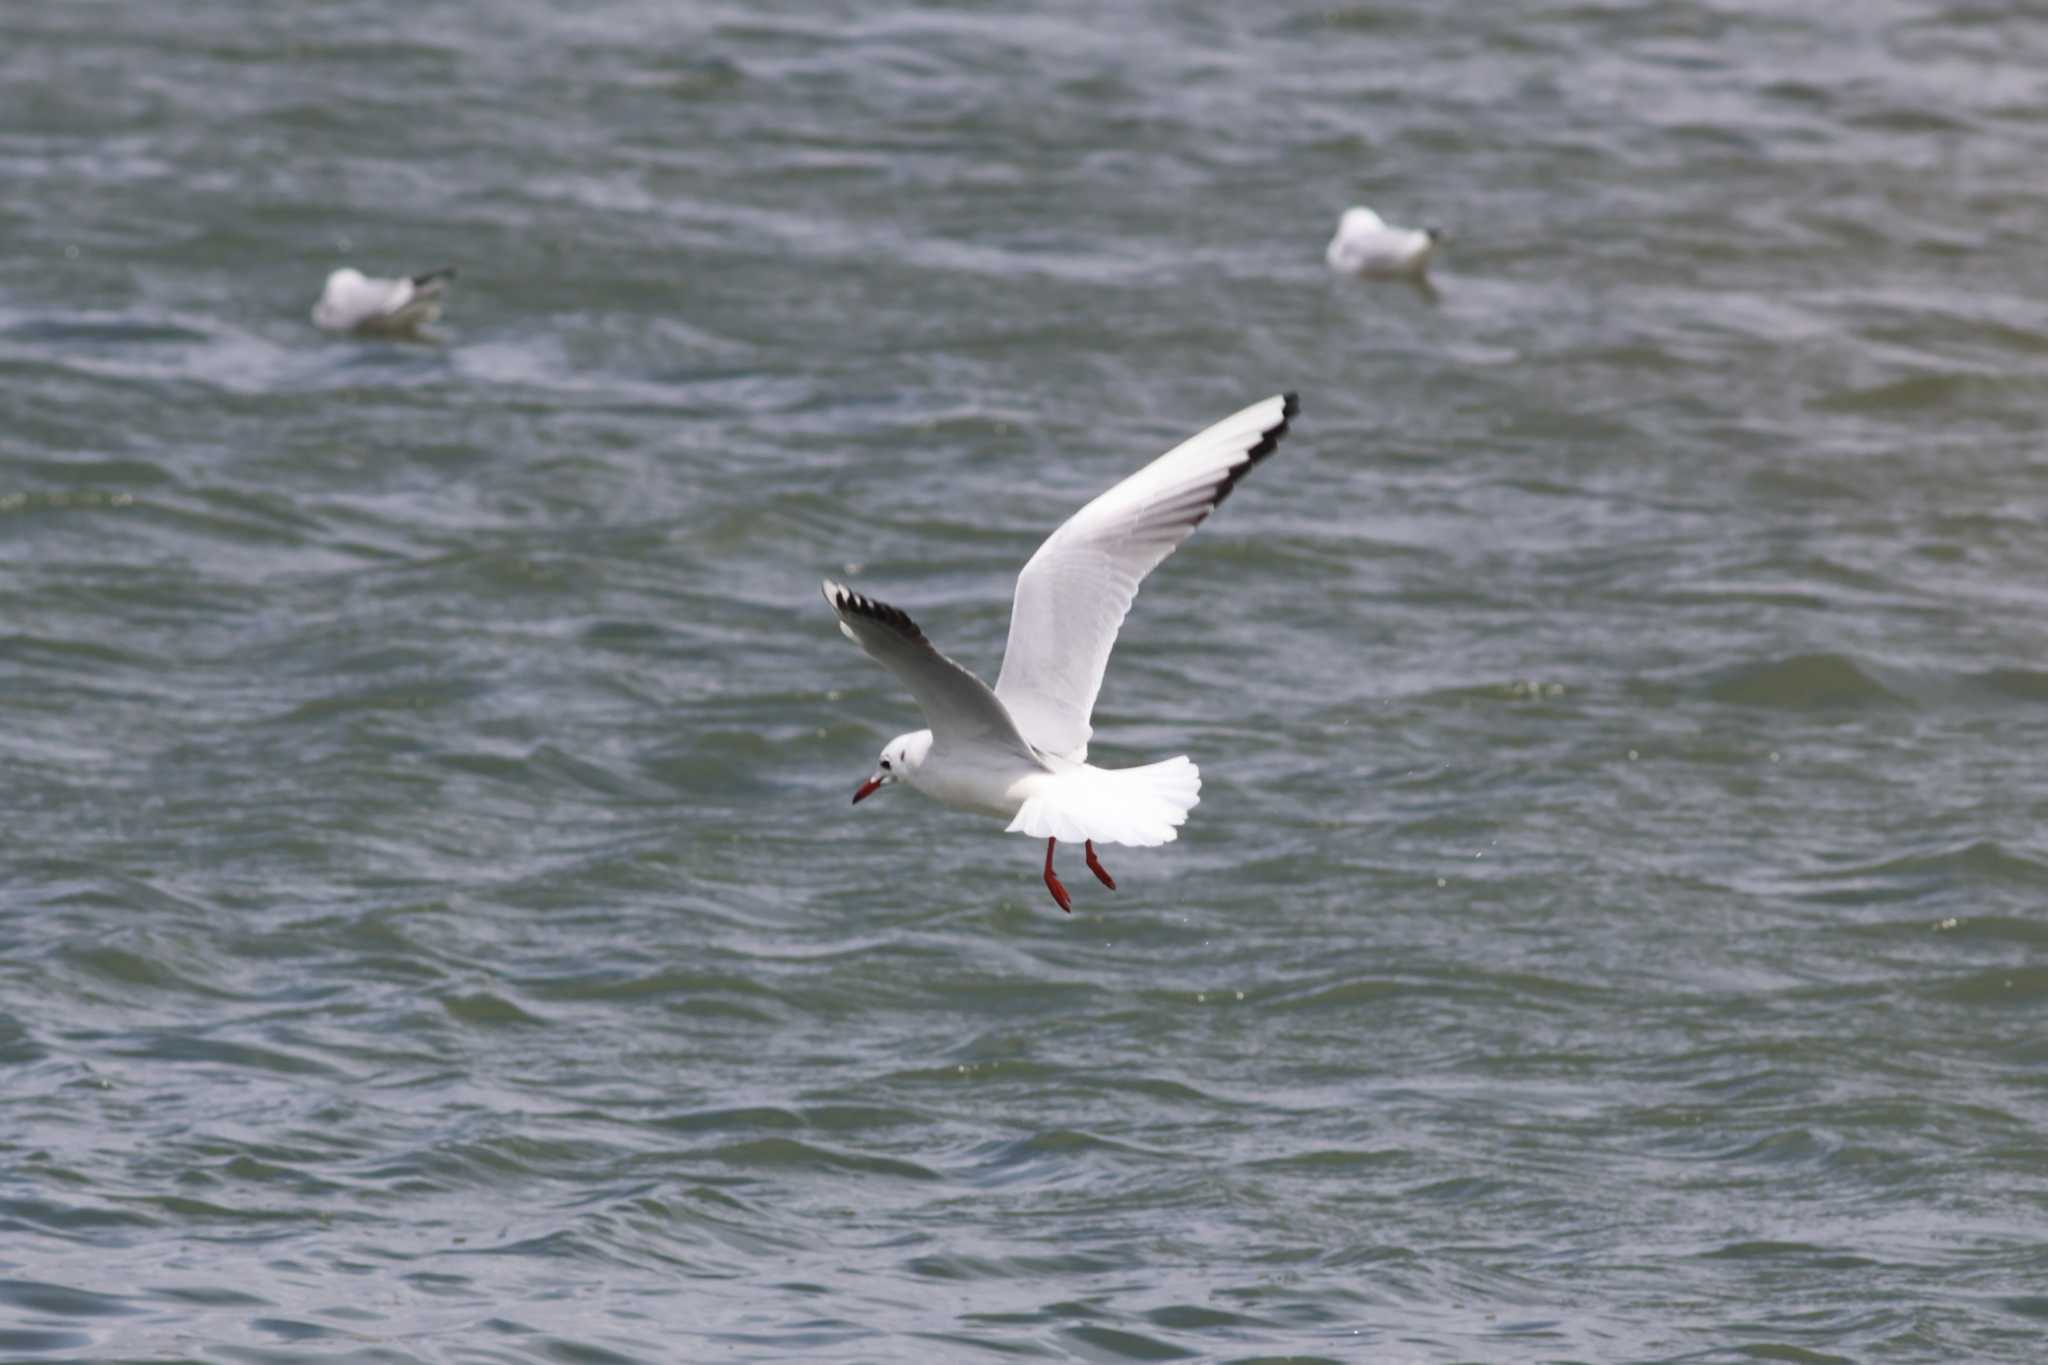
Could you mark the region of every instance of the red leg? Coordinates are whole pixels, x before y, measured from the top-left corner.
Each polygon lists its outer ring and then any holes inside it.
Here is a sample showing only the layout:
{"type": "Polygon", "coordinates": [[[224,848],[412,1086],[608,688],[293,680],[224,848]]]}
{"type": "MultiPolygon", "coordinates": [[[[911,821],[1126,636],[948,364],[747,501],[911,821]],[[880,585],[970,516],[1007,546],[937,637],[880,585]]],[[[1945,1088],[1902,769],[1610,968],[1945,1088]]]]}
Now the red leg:
{"type": "Polygon", "coordinates": [[[1116,883],[1099,861],[1092,846],[1092,840],[1087,840],[1084,844],[1087,865],[1097,878],[1110,890],[1116,890],[1116,883]]]}
{"type": "Polygon", "coordinates": [[[1069,894],[1056,875],[1053,866],[1053,858],[1057,840],[1049,837],[1044,870],[1044,880],[1055,901],[1064,912],[1071,914],[1071,902],[1069,894]]]}

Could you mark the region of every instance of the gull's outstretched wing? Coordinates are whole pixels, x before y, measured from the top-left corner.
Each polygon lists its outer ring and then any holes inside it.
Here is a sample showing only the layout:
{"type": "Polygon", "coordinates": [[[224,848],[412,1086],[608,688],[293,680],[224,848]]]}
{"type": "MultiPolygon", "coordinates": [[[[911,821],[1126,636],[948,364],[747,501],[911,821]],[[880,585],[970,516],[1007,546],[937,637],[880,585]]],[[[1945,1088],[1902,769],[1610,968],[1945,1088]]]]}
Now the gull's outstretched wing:
{"type": "Polygon", "coordinates": [[[1081,508],[1043,543],[1019,575],[1004,662],[994,693],[1028,741],[1045,751],[1081,762],[1092,732],[1090,718],[1112,647],[1142,579],[1188,537],[1252,466],[1273,452],[1299,407],[1291,392],[1257,402],[1186,441],[1081,508]]]}
{"type": "Polygon", "coordinates": [[[1036,759],[1007,710],[988,687],[970,671],[937,651],[907,614],[828,580],[822,584],[823,594],[836,613],[842,632],[898,677],[912,693],[933,732],[935,748],[973,744],[1010,749],[1035,763],[1036,759]]]}

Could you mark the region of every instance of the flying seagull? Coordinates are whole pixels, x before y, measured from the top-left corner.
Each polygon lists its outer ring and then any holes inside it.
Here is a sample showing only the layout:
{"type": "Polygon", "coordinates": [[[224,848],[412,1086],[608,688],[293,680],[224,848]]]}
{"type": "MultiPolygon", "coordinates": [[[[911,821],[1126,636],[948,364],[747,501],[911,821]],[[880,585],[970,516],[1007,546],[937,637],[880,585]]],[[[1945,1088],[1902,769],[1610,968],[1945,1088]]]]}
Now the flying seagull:
{"type": "Polygon", "coordinates": [[[1336,272],[1360,277],[1424,280],[1433,254],[1443,235],[1438,228],[1408,229],[1387,224],[1369,207],[1352,207],[1342,214],[1338,228],[1326,249],[1326,262],[1336,272]]]}
{"type": "Polygon", "coordinates": [[[1299,406],[1290,392],[1257,402],[1182,443],[1084,506],[1040,546],[1018,576],[1003,667],[993,690],[963,666],[937,651],[906,613],[828,580],[821,587],[845,634],[906,684],[931,727],[889,740],[874,772],[852,795],[856,804],[888,784],[904,782],[944,804],[1009,820],[1007,831],[1047,840],[1043,881],[1061,910],[1071,913],[1071,898],[1053,869],[1058,841],[1082,841],[1087,867],[1111,891],[1117,885],[1096,856],[1095,842],[1153,846],[1172,841],[1199,798],[1199,770],[1185,755],[1135,768],[1105,769],[1086,763],[1092,711],[1112,647],[1141,581],[1192,533],[1254,465],[1273,453],[1299,406]]]}
{"type": "Polygon", "coordinates": [[[440,316],[445,291],[457,272],[451,267],[402,278],[373,278],[347,267],[332,271],[312,312],[312,321],[323,330],[397,336],[413,335],[440,316]]]}

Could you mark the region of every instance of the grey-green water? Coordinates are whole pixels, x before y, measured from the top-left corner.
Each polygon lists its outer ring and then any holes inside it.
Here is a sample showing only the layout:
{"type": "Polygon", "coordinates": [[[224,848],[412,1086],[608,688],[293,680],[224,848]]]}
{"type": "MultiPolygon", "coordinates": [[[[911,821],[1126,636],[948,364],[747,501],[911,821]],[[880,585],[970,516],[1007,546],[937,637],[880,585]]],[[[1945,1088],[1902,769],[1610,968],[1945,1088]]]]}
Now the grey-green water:
{"type": "Polygon", "coordinates": [[[864,6],[222,4],[17,4],[0,11],[0,1354],[24,1359],[446,1362],[683,1360],[2032,1361],[2048,1353],[2048,454],[2048,24],[2022,3],[1388,5],[864,6]],[[1067,861],[1077,914],[1050,906],[1031,844],[900,791],[848,808],[881,740],[919,723],[905,695],[835,632],[814,585],[830,573],[910,609],[945,648],[992,675],[1016,566],[1077,503],[1205,422],[1284,386],[1304,396],[1296,431],[1140,598],[1097,713],[1101,761],[1193,755],[1208,785],[1180,844],[1113,856],[1114,896],[1067,861]],[[327,269],[463,270],[439,345],[325,339],[304,316],[327,269]],[[1320,249],[1348,202],[1449,231],[1438,300],[1330,279],[1320,249]]]}

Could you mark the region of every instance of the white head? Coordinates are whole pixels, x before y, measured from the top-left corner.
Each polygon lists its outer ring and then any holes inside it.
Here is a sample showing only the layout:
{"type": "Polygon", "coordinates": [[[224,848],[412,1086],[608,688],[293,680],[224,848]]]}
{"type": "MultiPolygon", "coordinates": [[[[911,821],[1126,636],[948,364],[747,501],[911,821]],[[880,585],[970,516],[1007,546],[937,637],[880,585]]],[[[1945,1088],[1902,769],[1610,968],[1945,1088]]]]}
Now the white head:
{"type": "Polygon", "coordinates": [[[1338,232],[1340,236],[1356,236],[1373,233],[1386,227],[1384,220],[1373,210],[1367,207],[1358,206],[1347,209],[1341,216],[1338,232]]]}
{"type": "Polygon", "coordinates": [[[344,267],[334,271],[328,276],[320,299],[313,310],[313,321],[322,328],[344,328],[352,324],[355,309],[353,301],[367,283],[367,278],[354,268],[344,267]]]}
{"type": "Polygon", "coordinates": [[[894,782],[911,780],[928,755],[933,741],[932,731],[927,729],[901,735],[890,741],[881,752],[876,772],[857,789],[852,799],[855,805],[884,786],[894,782]]]}

